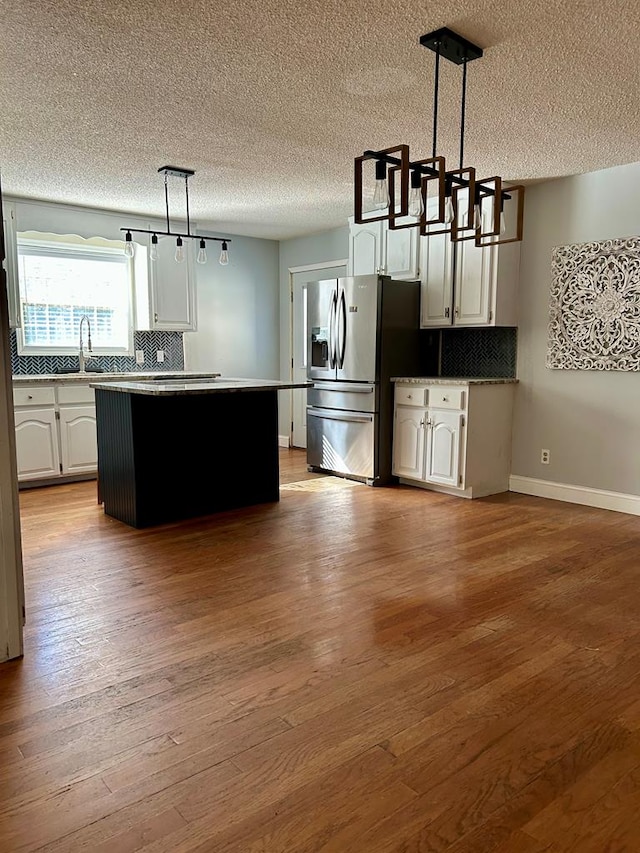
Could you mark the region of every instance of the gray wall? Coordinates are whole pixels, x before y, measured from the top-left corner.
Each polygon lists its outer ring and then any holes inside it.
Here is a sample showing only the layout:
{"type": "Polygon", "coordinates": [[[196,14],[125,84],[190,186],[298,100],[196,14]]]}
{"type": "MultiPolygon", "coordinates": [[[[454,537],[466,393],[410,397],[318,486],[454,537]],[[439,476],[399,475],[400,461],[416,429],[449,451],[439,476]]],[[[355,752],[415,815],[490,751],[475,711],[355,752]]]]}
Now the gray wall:
{"type": "Polygon", "coordinates": [[[215,244],[208,244],[209,259],[205,265],[196,265],[198,331],[184,334],[185,366],[187,370],[215,370],[227,376],[278,379],[279,375],[279,351],[280,345],[279,314],[278,245],[276,241],[234,236],[229,247],[230,262],[226,267],[217,262],[218,249],[215,244]]]}
{"type": "MultiPolygon", "coordinates": [[[[342,227],[302,237],[281,241],[279,258],[280,298],[280,379],[287,380],[290,376],[291,353],[290,316],[291,304],[290,299],[289,268],[348,258],[349,227],[346,223],[342,227]]],[[[291,411],[290,395],[280,392],[279,397],[279,434],[287,437],[290,433],[291,411]]]]}
{"type": "Polygon", "coordinates": [[[525,209],[525,237],[522,245],[520,318],[518,340],[518,379],[514,428],[512,473],[562,483],[637,495],[640,491],[640,377],[637,373],[560,370],[550,370],[545,367],[549,296],[551,280],[551,251],[554,246],[640,235],[640,163],[558,180],[528,188],[525,209]],[[545,466],[539,462],[542,447],[551,450],[551,463],[545,466]]]}

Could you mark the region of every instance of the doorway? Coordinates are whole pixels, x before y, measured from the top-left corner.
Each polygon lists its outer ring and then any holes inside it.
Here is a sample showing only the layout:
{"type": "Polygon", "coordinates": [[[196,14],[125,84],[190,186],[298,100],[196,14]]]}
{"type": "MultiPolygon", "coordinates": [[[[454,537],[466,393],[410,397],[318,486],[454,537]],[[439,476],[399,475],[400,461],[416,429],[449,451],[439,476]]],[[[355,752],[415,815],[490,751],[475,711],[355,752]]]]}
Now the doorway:
{"type": "MultiPolygon", "coordinates": [[[[307,377],[307,333],[306,324],[307,302],[307,283],[313,281],[342,277],[346,275],[347,259],[341,259],[302,266],[289,268],[289,273],[291,300],[291,344],[292,350],[291,373],[293,382],[305,382],[307,377]]],[[[306,389],[292,390],[292,425],[290,441],[292,447],[306,448],[306,389]]]]}

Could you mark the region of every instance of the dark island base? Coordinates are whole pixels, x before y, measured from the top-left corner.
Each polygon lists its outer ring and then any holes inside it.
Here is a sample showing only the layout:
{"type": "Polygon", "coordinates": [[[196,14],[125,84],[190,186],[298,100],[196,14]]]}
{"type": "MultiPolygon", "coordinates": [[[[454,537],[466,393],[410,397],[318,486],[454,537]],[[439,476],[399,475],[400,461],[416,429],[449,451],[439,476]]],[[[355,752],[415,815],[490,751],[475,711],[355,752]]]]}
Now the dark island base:
{"type": "Polygon", "coordinates": [[[277,391],[270,391],[174,396],[139,395],[98,389],[95,394],[98,431],[98,469],[100,493],[107,514],[134,527],[141,528],[254,504],[279,501],[277,391]]]}

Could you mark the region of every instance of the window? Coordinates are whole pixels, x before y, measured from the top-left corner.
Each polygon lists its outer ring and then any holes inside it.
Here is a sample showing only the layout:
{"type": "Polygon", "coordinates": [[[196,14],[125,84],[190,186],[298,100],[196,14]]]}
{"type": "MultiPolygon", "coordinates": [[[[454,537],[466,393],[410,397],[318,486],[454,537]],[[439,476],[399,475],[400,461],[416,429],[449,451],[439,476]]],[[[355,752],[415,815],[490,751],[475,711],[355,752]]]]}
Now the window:
{"type": "Polygon", "coordinates": [[[95,238],[88,240],[73,236],[40,235],[48,239],[39,239],[35,231],[18,234],[17,245],[21,327],[20,336],[20,352],[24,354],[77,354],[79,344],[79,323],[84,314],[90,319],[93,353],[132,354],[132,278],[131,261],[124,255],[122,242],[95,238]]]}

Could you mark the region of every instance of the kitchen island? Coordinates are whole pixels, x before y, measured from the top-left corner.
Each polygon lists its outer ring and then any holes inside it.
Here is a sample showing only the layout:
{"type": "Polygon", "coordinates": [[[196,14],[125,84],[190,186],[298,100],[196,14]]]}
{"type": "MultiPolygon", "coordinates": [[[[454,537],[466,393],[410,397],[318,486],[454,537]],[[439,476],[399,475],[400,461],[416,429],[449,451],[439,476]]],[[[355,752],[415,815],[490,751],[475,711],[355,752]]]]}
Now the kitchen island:
{"type": "Polygon", "coordinates": [[[105,513],[134,527],[141,528],[204,515],[249,505],[279,500],[278,429],[277,391],[308,387],[312,384],[249,379],[178,379],[169,380],[94,383],[97,421],[99,490],[105,513]]]}

